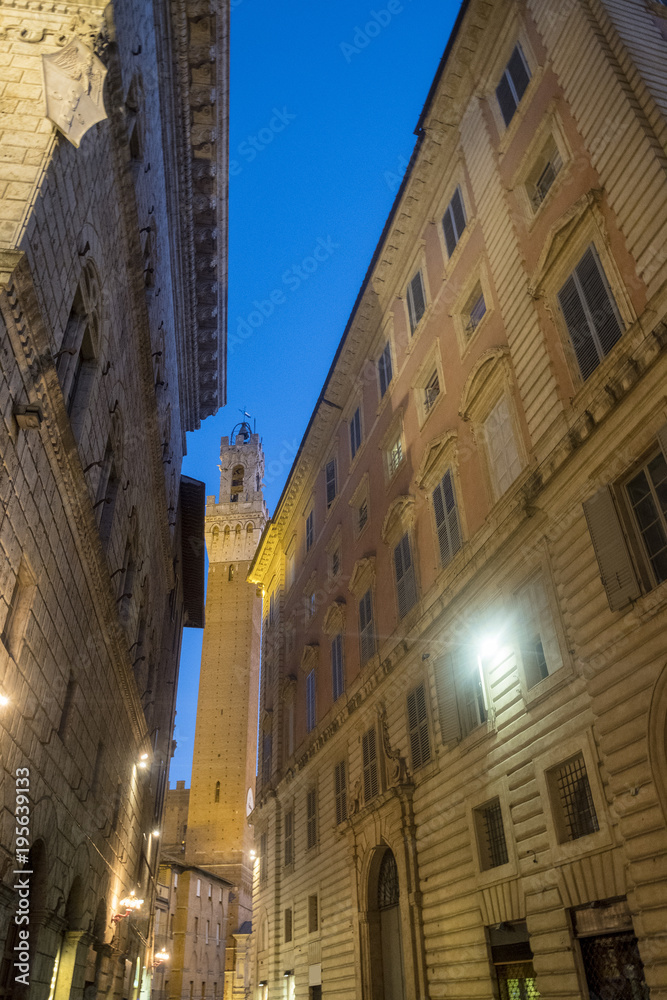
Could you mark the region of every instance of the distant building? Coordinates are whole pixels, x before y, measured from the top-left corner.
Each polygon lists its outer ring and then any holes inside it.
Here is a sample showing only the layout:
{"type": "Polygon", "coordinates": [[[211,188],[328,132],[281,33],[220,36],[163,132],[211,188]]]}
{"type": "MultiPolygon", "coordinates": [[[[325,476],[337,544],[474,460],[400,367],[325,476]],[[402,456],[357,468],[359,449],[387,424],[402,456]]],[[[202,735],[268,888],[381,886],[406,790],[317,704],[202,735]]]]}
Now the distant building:
{"type": "Polygon", "coordinates": [[[29,2],[0,4],[2,104],[0,177],[0,758],[4,767],[0,827],[0,997],[147,999],[153,975],[153,914],[164,794],[167,786],[182,627],[203,627],[205,486],[180,474],[186,434],[226,401],[226,239],[227,3],[190,0],[175,6],[159,0],[48,4],[29,2]],[[29,884],[29,925],[16,924],[16,917],[22,869],[29,884]],[[27,978],[16,962],[29,930],[27,978]]]}
{"type": "Polygon", "coordinates": [[[225,971],[225,940],[227,927],[230,887],[228,882],[196,867],[190,867],[163,854],[159,868],[155,908],[154,953],[157,964],[150,1000],[186,1000],[204,997],[222,1000],[225,971]]]}
{"type": "Polygon", "coordinates": [[[245,998],[250,974],[246,953],[251,929],[254,838],[246,818],[253,808],[257,752],[257,723],[262,615],[261,591],[247,582],[247,573],[268,515],[262,493],[264,458],[259,437],[245,421],[220,443],[220,499],[206,498],[206,539],[209,561],[204,635],[200,674],[191,786],[188,791],[180,781],[168,794],[165,850],[172,855],[181,850],[185,862],[215,874],[231,883],[224,999],[245,998]]]}
{"type": "Polygon", "coordinates": [[[258,784],[253,821],[258,849],[254,903],[254,997],[265,998],[586,997],[659,997],[667,986],[664,931],[667,923],[667,499],[667,323],[666,32],[665,5],[642,0],[556,3],[465,0],[419,121],[415,151],[271,522],[264,531],[248,579],[266,590],[258,784]]]}

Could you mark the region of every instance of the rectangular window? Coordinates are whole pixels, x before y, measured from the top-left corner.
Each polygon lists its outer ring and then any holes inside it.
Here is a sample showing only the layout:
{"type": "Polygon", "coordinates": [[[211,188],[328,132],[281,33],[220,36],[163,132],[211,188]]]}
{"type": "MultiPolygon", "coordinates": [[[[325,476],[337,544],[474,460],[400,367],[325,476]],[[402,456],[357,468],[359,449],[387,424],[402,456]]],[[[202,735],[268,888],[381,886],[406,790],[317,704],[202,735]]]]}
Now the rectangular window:
{"type": "Polygon", "coordinates": [[[294,811],[291,810],[285,813],[284,826],[284,862],[285,866],[293,865],[294,859],[294,811]]]}
{"type": "Polygon", "coordinates": [[[306,691],[306,713],[307,731],[310,732],[315,728],[316,722],[316,683],[315,670],[311,670],[307,676],[306,691]]]}
{"type": "Polygon", "coordinates": [[[361,444],[361,418],[360,407],[357,407],[349,426],[351,456],[353,460],[361,444]]]}
{"type": "Polygon", "coordinates": [[[336,811],[336,824],[338,825],[344,821],[347,817],[347,795],[346,772],[346,765],[344,760],[338,763],[334,770],[335,809],[336,811]]]}
{"type": "Polygon", "coordinates": [[[438,371],[436,369],[429,378],[424,388],[424,397],[423,402],[425,415],[427,415],[431,410],[440,394],[440,388],[438,371]]]}
{"type": "Polygon", "coordinates": [[[432,496],[442,567],[446,566],[460,549],[462,542],[459,518],[451,470],[447,470],[433,492],[432,496]]]}
{"type": "Polygon", "coordinates": [[[496,89],[496,95],[505,126],[509,125],[522,98],[528,86],[530,79],[530,73],[520,45],[517,43],[496,89]]]}
{"type": "Polygon", "coordinates": [[[194,921],[194,937],[196,941],[198,938],[199,918],[195,916],[194,921]]]}
{"type": "Polygon", "coordinates": [[[260,835],[260,850],[259,854],[260,868],[260,882],[265,882],[268,877],[267,861],[268,851],[268,834],[265,832],[260,835]]]}
{"type": "Polygon", "coordinates": [[[425,689],[423,683],[409,692],[407,699],[407,706],[409,738],[413,771],[417,769],[431,760],[431,755],[425,689]]]}
{"type": "Polygon", "coordinates": [[[220,923],[216,923],[216,946],[220,946],[220,935],[221,927],[220,923]]]}
{"type": "Polygon", "coordinates": [[[466,227],[466,218],[465,209],[460,187],[457,187],[455,192],[445,212],[442,222],[448,255],[451,257],[466,227]]]}
{"type": "Polygon", "coordinates": [[[558,300],[568,331],[579,367],[582,379],[586,380],[610,352],[622,335],[623,331],[620,315],[603,270],[592,244],[586,251],[574,270],[558,293],[558,300]]]}
{"type": "Polygon", "coordinates": [[[371,591],[369,589],[361,599],[359,603],[360,636],[361,654],[361,665],[365,664],[373,655],[375,651],[375,638],[372,609],[371,591]]]}
{"type": "Polygon", "coordinates": [[[206,920],[205,937],[205,943],[208,944],[209,942],[210,924],[209,920],[206,920]]]}
{"type": "Polygon", "coordinates": [[[629,504],[638,533],[649,561],[656,584],[663,582],[667,577],[667,463],[662,451],[648,461],[640,471],[634,475],[625,488],[629,504]]]}
{"type": "Polygon", "coordinates": [[[399,434],[389,447],[387,454],[387,461],[389,476],[394,475],[402,463],[403,455],[401,437],[399,434]]]}
{"type": "Polygon", "coordinates": [[[425,311],[425,293],[421,271],[417,271],[407,287],[407,299],[409,316],[411,333],[413,334],[425,311]]]}
{"type": "Polygon", "coordinates": [[[462,656],[459,660],[459,671],[457,679],[457,686],[461,696],[460,708],[464,736],[486,722],[487,716],[484,688],[480,663],[471,656],[462,656]]]}
{"type": "Polygon", "coordinates": [[[463,316],[465,327],[465,333],[469,336],[477,329],[487,311],[484,295],[480,284],[478,284],[465,306],[463,316]]]}
{"type": "Polygon", "coordinates": [[[562,835],[562,841],[572,841],[600,830],[583,756],[581,754],[562,764],[549,773],[549,782],[559,804],[562,835]]]}
{"type": "Polygon", "coordinates": [[[536,988],[532,954],[525,922],[508,923],[503,922],[496,926],[488,928],[489,941],[492,960],[498,984],[499,1000],[539,1000],[540,994],[536,988]]]}
{"type": "Polygon", "coordinates": [[[292,907],[284,909],[284,939],[285,943],[290,943],[292,940],[293,929],[292,928],[292,907]]]}
{"type": "Polygon", "coordinates": [[[317,800],[316,790],[312,789],[307,792],[307,849],[313,848],[317,842],[317,814],[316,810],[317,800]]]}
{"type": "Polygon", "coordinates": [[[627,900],[618,898],[604,901],[597,900],[587,906],[575,909],[571,913],[587,983],[587,991],[591,997],[618,998],[648,998],[650,994],[627,900]]]}
{"type": "Polygon", "coordinates": [[[337,472],[335,459],[331,459],[326,465],[325,473],[326,485],[326,495],[327,509],[331,506],[337,494],[337,472]]]}
{"type": "Polygon", "coordinates": [[[340,549],[336,548],[331,556],[331,574],[332,578],[336,578],[340,571],[340,549]]]}
{"type": "Polygon", "coordinates": [[[545,199],[562,167],[562,158],[552,135],[548,140],[538,156],[532,169],[526,180],[526,189],[534,210],[537,211],[545,199]]]}
{"type": "Polygon", "coordinates": [[[314,510],[311,510],[307,516],[306,521],[306,551],[309,551],[313,544],[314,540],[314,510]]]}
{"type": "Polygon", "coordinates": [[[362,741],[362,757],[363,779],[364,801],[368,802],[379,793],[379,783],[376,728],[372,728],[363,734],[362,741]]]}
{"type": "Polygon", "coordinates": [[[480,858],[480,865],[482,870],[488,870],[508,863],[508,855],[501,808],[498,798],[475,810],[474,815],[480,858]]]}
{"type": "Polygon", "coordinates": [[[364,499],[361,503],[358,509],[358,531],[361,532],[365,526],[367,522],[368,518],[368,500],[364,499]]]}
{"type": "Polygon", "coordinates": [[[510,487],[521,471],[521,462],[518,451],[507,399],[504,395],[498,402],[489,415],[484,423],[484,434],[487,446],[493,484],[498,498],[510,487]]]}
{"type": "Polygon", "coordinates": [[[196,896],[199,897],[201,896],[201,879],[197,878],[196,891],[196,896]]]}
{"type": "Polygon", "coordinates": [[[8,608],[2,635],[2,642],[13,657],[17,657],[21,641],[25,633],[36,589],[33,577],[24,559],[21,559],[8,608]]]}
{"type": "Polygon", "coordinates": [[[399,619],[404,617],[417,602],[417,594],[414,567],[408,534],[406,532],[394,550],[394,563],[397,592],[398,612],[399,619]]]}
{"type": "Polygon", "coordinates": [[[209,884],[208,887],[208,898],[211,899],[212,897],[212,884],[209,884]]]}
{"type": "Polygon", "coordinates": [[[384,397],[388,387],[392,380],[393,375],[390,344],[388,340],[378,361],[378,371],[380,387],[380,397],[384,397]]]}
{"type": "Polygon", "coordinates": [[[562,666],[562,658],[553,617],[549,603],[548,593],[545,581],[541,574],[528,581],[517,593],[518,603],[518,624],[520,648],[526,680],[526,685],[529,689],[562,666]]]}
{"type": "Polygon", "coordinates": [[[333,639],[331,645],[332,688],[334,702],[342,696],[344,689],[343,654],[343,641],[342,634],[338,633],[333,639]]]}
{"type": "Polygon", "coordinates": [[[308,897],[308,930],[310,934],[318,931],[319,927],[318,898],[317,894],[313,894],[308,897]]]}

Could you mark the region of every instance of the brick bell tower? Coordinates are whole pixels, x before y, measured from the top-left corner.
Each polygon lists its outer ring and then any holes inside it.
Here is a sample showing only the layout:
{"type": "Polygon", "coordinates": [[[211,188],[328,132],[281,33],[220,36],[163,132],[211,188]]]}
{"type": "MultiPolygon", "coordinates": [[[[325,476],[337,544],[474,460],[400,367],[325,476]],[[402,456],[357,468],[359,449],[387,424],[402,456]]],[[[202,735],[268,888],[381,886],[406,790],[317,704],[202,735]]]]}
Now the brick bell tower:
{"type": "Polygon", "coordinates": [[[229,914],[229,929],[232,934],[251,918],[252,892],[252,832],[245,821],[252,807],[255,781],[262,602],[255,586],[246,582],[246,576],[268,514],[261,489],[265,463],[259,435],[252,432],[248,423],[242,421],[220,444],[220,501],[207,497],[205,534],[209,561],[206,608],[185,850],[185,862],[206,868],[237,886],[229,914]]]}

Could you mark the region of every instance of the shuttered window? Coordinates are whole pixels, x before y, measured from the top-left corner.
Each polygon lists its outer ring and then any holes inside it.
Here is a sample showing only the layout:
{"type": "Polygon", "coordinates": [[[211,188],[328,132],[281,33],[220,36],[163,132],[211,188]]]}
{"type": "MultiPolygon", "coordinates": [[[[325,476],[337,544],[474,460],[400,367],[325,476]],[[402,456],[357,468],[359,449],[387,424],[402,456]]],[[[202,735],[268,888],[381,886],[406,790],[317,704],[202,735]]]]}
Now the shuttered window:
{"type": "Polygon", "coordinates": [[[425,416],[430,412],[440,394],[440,383],[437,368],[429,378],[424,388],[424,393],[423,402],[425,416]]]}
{"type": "Polygon", "coordinates": [[[294,864],[294,812],[291,810],[285,813],[284,824],[284,862],[286,866],[294,864]]]}
{"type": "Polygon", "coordinates": [[[338,825],[344,821],[347,817],[347,795],[346,766],[345,761],[340,761],[336,766],[334,770],[335,808],[336,812],[336,824],[338,825]]]}
{"type": "Polygon", "coordinates": [[[394,550],[394,559],[395,575],[397,591],[398,611],[399,618],[403,618],[417,602],[417,595],[414,568],[408,535],[406,532],[394,550]]]}
{"type": "Polygon", "coordinates": [[[505,125],[509,125],[530,81],[530,73],[520,45],[517,43],[496,89],[496,95],[505,125]]]}
{"type": "Polygon", "coordinates": [[[623,331],[620,316],[595,250],[591,244],[559,292],[558,298],[583,380],[587,379],[622,336],[623,331]]]}
{"type": "Polygon", "coordinates": [[[582,504],[599,566],[601,579],[612,611],[620,610],[633,600],[640,596],[640,587],[616,509],[610,486],[605,486],[582,504]]]}
{"type": "Polygon", "coordinates": [[[284,911],[284,940],[286,944],[292,941],[293,929],[293,914],[291,908],[286,908],[284,911]]]}
{"type": "Polygon", "coordinates": [[[317,811],[316,813],[317,802],[316,789],[312,789],[307,792],[307,848],[309,849],[315,846],[317,842],[317,811]]]}
{"type": "Polygon", "coordinates": [[[325,476],[326,480],[326,494],[327,508],[330,507],[337,494],[337,472],[335,459],[333,459],[326,464],[325,476]]]}
{"type": "Polygon", "coordinates": [[[451,470],[447,470],[433,492],[433,503],[442,567],[446,566],[461,547],[462,542],[459,518],[451,470]]]}
{"type": "Polygon", "coordinates": [[[361,444],[361,418],[360,409],[358,406],[349,425],[350,439],[350,448],[352,460],[354,458],[361,444]]]}
{"type": "Polygon", "coordinates": [[[332,688],[334,702],[342,695],[344,689],[343,656],[343,639],[340,633],[333,638],[331,645],[332,688]]]}
{"type": "Polygon", "coordinates": [[[423,683],[408,693],[407,706],[409,737],[413,772],[431,759],[431,755],[425,689],[423,683]]]}
{"type": "Polygon", "coordinates": [[[442,220],[443,228],[448,254],[451,257],[457,245],[466,226],[466,218],[465,209],[460,187],[457,187],[455,192],[446,210],[442,220]]]}
{"type": "Polygon", "coordinates": [[[418,271],[414,276],[408,286],[407,291],[407,299],[411,333],[413,334],[425,311],[425,295],[423,281],[421,271],[418,271]]]}
{"type": "Polygon", "coordinates": [[[377,749],[377,738],[375,729],[372,728],[363,734],[362,743],[362,757],[364,801],[368,802],[379,793],[379,783],[377,749]]]}
{"type": "Polygon", "coordinates": [[[517,614],[519,643],[527,687],[530,688],[562,666],[562,658],[555,625],[550,606],[546,582],[541,574],[530,579],[517,593],[517,614]]]}
{"type": "Polygon", "coordinates": [[[501,496],[510,487],[521,471],[521,462],[518,451],[507,399],[504,395],[498,402],[487,418],[484,424],[484,430],[492,477],[497,498],[501,496]]]}
{"type": "Polygon", "coordinates": [[[319,927],[318,900],[317,894],[308,896],[308,930],[310,934],[318,931],[319,927]]]}
{"type": "Polygon", "coordinates": [[[652,569],[655,582],[660,583],[667,578],[667,462],[661,451],[648,461],[644,466],[625,486],[631,510],[652,569]]]}
{"type": "Polygon", "coordinates": [[[373,655],[375,651],[375,637],[373,620],[371,591],[369,589],[360,600],[359,605],[360,638],[361,650],[361,662],[363,666],[373,655]]]}
{"type": "Polygon", "coordinates": [[[446,743],[464,737],[487,721],[486,695],[480,665],[472,651],[460,646],[445,656],[437,663],[435,674],[439,721],[442,741],[446,743]]]}
{"type": "Polygon", "coordinates": [[[381,399],[385,394],[388,387],[392,380],[393,375],[390,344],[388,340],[378,361],[378,371],[380,387],[380,393],[381,399]]]}
{"type": "Polygon", "coordinates": [[[307,676],[306,683],[306,698],[307,732],[312,731],[316,724],[315,697],[316,699],[316,682],[315,671],[311,670],[307,676]]]}

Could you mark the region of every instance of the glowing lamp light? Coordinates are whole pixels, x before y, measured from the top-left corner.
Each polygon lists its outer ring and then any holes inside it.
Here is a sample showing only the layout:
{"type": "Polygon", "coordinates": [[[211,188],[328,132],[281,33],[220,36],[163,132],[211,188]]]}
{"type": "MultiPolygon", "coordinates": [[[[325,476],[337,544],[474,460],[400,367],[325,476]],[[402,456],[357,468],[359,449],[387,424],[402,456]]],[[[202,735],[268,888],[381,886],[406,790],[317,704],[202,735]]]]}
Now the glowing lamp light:
{"type": "Polygon", "coordinates": [[[160,964],[169,961],[170,957],[170,954],[166,952],[164,948],[155,954],[155,963],[160,964]]]}
{"type": "Polygon", "coordinates": [[[499,652],[499,642],[497,636],[486,636],[480,641],[478,648],[479,655],[484,659],[490,659],[499,652]]]}
{"type": "Polygon", "coordinates": [[[251,850],[250,853],[250,857],[253,859],[257,858],[256,857],[256,852],[255,850],[251,850]]]}
{"type": "Polygon", "coordinates": [[[156,829],[152,831],[152,835],[157,838],[160,834],[160,830],[158,829],[156,829]]]}
{"type": "Polygon", "coordinates": [[[1,694],[0,695],[0,707],[5,707],[9,704],[10,700],[7,695],[1,694]]]}
{"type": "Polygon", "coordinates": [[[133,890],[128,897],[126,897],[120,901],[120,907],[129,910],[139,910],[145,901],[136,897],[136,896],[133,890]]]}

